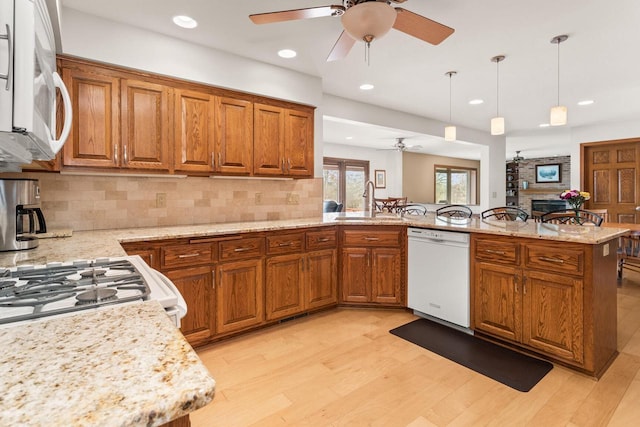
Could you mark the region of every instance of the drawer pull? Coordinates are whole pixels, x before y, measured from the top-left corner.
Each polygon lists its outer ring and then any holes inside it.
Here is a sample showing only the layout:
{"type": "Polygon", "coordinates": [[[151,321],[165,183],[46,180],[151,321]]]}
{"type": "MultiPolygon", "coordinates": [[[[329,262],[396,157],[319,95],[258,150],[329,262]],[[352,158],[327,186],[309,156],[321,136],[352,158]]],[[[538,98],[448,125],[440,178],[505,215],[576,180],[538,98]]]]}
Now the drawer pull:
{"type": "Polygon", "coordinates": [[[542,256],[543,257],[539,257],[540,260],[550,262],[562,264],[564,263],[564,260],[555,258],[551,258],[542,256]]]}
{"type": "Polygon", "coordinates": [[[277,246],[282,247],[290,246],[294,243],[291,241],[287,242],[283,242],[279,243],[279,245],[277,246]]]}
{"type": "Polygon", "coordinates": [[[235,247],[234,252],[241,252],[248,251],[254,249],[253,247],[242,247],[238,248],[236,248],[235,247]]]}
{"type": "Polygon", "coordinates": [[[182,254],[178,255],[178,258],[182,259],[186,258],[190,258],[200,256],[200,253],[193,253],[191,254],[182,254]]]}
{"type": "Polygon", "coordinates": [[[321,243],[322,242],[327,242],[331,239],[327,238],[319,238],[318,237],[317,242],[321,243]]]}
{"type": "Polygon", "coordinates": [[[376,237],[363,237],[364,240],[369,241],[377,241],[380,239],[376,237]]]}
{"type": "Polygon", "coordinates": [[[488,249],[485,249],[484,251],[491,254],[504,255],[505,255],[505,253],[504,251],[500,251],[488,249]]]}

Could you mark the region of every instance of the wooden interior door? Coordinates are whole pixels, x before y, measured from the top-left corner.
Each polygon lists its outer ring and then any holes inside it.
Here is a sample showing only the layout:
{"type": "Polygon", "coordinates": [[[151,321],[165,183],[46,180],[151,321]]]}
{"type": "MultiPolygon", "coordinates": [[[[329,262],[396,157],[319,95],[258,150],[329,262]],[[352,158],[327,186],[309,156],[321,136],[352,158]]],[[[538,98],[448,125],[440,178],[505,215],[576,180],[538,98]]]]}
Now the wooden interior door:
{"type": "Polygon", "coordinates": [[[586,209],[607,209],[609,222],[626,223],[640,223],[640,179],[638,179],[640,171],[640,138],[582,144],[581,146],[583,167],[583,174],[582,178],[584,190],[590,192],[591,198],[586,205],[586,209]]]}

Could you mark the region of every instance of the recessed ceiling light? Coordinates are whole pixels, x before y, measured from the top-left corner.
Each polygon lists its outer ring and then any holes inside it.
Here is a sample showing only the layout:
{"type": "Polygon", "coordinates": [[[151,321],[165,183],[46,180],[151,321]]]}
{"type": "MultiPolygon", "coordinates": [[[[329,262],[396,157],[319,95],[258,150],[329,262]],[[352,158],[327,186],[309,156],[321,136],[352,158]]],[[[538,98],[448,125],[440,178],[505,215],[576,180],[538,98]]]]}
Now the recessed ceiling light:
{"type": "Polygon", "coordinates": [[[472,99],[474,100],[470,100],[469,103],[471,105],[479,105],[484,103],[485,102],[481,99],[472,99]]]}
{"type": "Polygon", "coordinates": [[[293,58],[297,56],[297,52],[291,49],[283,49],[278,51],[278,54],[280,57],[288,59],[293,58]]]}
{"type": "Polygon", "coordinates": [[[191,29],[197,27],[197,22],[192,18],[188,16],[183,15],[173,16],[173,22],[177,25],[183,28],[191,29]]]}
{"type": "Polygon", "coordinates": [[[352,136],[348,136],[344,139],[348,140],[352,140],[354,138],[352,136]]]}
{"type": "Polygon", "coordinates": [[[594,102],[594,100],[582,100],[584,101],[580,101],[577,103],[579,106],[583,106],[592,105],[594,102]]]}
{"type": "Polygon", "coordinates": [[[375,87],[373,86],[375,85],[366,83],[367,84],[364,84],[360,85],[360,89],[363,90],[371,90],[375,87]]]}
{"type": "Polygon", "coordinates": [[[539,124],[539,127],[543,128],[550,127],[550,124],[548,123],[541,123],[543,124],[539,124]]]}

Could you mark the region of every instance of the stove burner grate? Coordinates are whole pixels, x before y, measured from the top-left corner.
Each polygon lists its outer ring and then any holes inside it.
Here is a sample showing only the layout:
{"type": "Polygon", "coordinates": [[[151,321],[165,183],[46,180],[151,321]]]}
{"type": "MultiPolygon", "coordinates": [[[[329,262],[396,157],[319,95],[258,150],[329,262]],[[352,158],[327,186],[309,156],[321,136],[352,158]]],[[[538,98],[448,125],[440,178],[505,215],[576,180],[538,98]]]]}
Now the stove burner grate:
{"type": "Polygon", "coordinates": [[[97,289],[86,291],[75,296],[77,300],[76,305],[92,304],[110,300],[116,299],[117,292],[115,289],[105,288],[97,288],[97,289]]]}

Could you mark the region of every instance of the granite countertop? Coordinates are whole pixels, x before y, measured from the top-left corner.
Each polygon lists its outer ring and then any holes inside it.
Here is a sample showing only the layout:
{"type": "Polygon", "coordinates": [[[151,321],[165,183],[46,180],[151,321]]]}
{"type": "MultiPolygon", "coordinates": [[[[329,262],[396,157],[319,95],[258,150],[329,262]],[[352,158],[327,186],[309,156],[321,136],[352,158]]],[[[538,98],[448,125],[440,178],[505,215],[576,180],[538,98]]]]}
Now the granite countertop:
{"type": "Polygon", "coordinates": [[[211,402],[214,396],[215,382],[188,343],[172,323],[159,303],[151,301],[115,306],[95,311],[84,311],[82,314],[26,323],[0,329],[0,391],[0,426],[157,426],[187,414],[211,402]]]}
{"type": "Polygon", "coordinates": [[[337,214],[333,213],[313,218],[286,220],[208,224],[161,227],[87,231],[74,231],[71,237],[42,239],[36,249],[11,252],[0,252],[0,267],[10,267],[22,264],[44,264],[48,262],[121,256],[127,255],[119,243],[177,238],[189,238],[263,231],[268,231],[336,225],[399,225],[435,229],[521,237],[592,244],[598,244],[626,234],[629,230],[624,228],[577,226],[539,223],[529,221],[525,223],[513,221],[490,221],[477,218],[465,219],[449,219],[436,216],[432,213],[416,216],[379,215],[373,218],[365,217],[361,214],[337,214]]]}

